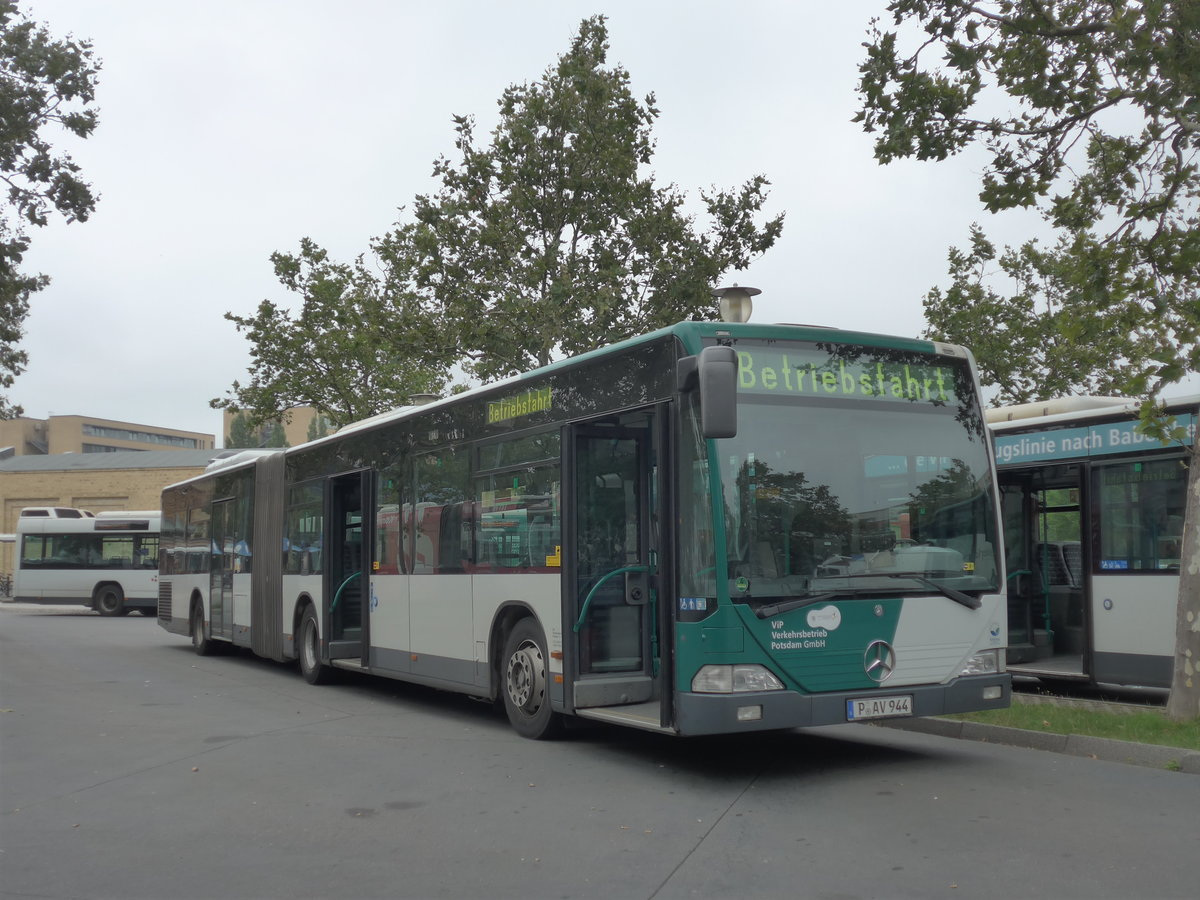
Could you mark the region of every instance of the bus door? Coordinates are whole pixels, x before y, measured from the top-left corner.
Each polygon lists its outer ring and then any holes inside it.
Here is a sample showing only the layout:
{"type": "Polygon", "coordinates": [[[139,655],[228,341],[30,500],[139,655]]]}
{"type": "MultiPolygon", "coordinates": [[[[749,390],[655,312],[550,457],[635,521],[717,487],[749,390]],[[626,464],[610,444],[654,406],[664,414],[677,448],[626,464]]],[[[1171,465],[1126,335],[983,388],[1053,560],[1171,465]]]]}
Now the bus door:
{"type": "Polygon", "coordinates": [[[1082,465],[1076,464],[1003,471],[999,475],[1004,524],[1009,596],[1009,667],[1011,671],[1051,678],[1083,678],[1088,674],[1086,633],[1088,580],[1085,561],[1082,507],[1082,465]]]}
{"type": "Polygon", "coordinates": [[[324,593],[327,599],[325,624],[330,659],[355,659],[364,657],[364,599],[369,591],[371,546],[364,510],[370,501],[370,474],[368,469],[331,478],[329,482],[328,515],[326,519],[324,593]]]}
{"type": "Polygon", "coordinates": [[[233,577],[235,569],[235,534],[236,526],[235,501],[231,498],[214,502],[212,506],[211,536],[210,595],[210,630],[213,637],[233,639],[233,577]]]}
{"type": "Polygon", "coordinates": [[[571,427],[568,461],[571,506],[565,550],[565,585],[564,646],[571,656],[567,669],[573,679],[573,705],[577,710],[624,706],[628,714],[646,719],[648,728],[662,725],[664,696],[660,678],[659,642],[665,610],[660,598],[664,574],[658,570],[662,552],[663,454],[665,414],[646,409],[571,427]]]}

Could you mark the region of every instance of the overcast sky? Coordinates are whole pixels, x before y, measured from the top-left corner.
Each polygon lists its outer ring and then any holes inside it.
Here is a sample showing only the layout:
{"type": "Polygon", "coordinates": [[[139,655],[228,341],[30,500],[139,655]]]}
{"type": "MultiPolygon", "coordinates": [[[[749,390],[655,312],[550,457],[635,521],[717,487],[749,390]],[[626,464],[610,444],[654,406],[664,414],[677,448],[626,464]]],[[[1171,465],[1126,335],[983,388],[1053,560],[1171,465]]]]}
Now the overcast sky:
{"type": "Polygon", "coordinates": [[[759,173],[773,182],[767,213],[787,212],[781,241],[749,270],[725,279],[760,288],[754,320],[815,323],[916,336],[924,327],[921,297],[933,284],[945,284],[947,247],[963,243],[973,220],[1004,242],[1019,242],[1036,218],[994,220],[977,201],[978,155],[939,164],[875,164],[870,137],[855,124],[857,68],[870,19],[884,10],[884,0],[692,2],[401,0],[210,0],[204,4],[156,0],[38,0],[31,9],[56,34],[90,38],[103,65],[98,87],[99,128],[88,141],[66,144],[101,198],[90,221],[35,230],[26,268],[51,275],[52,285],[34,297],[24,344],[31,362],[9,395],[32,416],[78,414],[212,433],[222,442],[220,413],[207,405],[247,375],[249,345],[223,313],[250,314],[263,299],[294,300],[274,279],[269,255],[295,249],[306,235],[347,262],[392,225],[415,194],[433,192],[432,161],[453,151],[452,114],[473,114],[480,139],[494,127],[496,102],[506,85],[534,80],[565,51],[581,19],[598,12],[609,16],[610,62],[626,67],[636,95],[657,94],[655,177],[696,197],[699,187],[730,188],[759,173]]]}

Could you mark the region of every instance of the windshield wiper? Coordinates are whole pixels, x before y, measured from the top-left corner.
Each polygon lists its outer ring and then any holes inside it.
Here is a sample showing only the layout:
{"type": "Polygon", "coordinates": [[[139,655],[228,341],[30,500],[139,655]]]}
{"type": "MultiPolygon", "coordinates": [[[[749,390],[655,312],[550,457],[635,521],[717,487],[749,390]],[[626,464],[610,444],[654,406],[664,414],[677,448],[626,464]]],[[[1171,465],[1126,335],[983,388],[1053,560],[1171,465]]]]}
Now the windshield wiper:
{"type": "Polygon", "coordinates": [[[778,615],[785,612],[822,602],[841,596],[853,596],[860,592],[860,589],[847,588],[842,590],[828,591],[796,598],[790,600],[758,607],[755,611],[755,615],[761,619],[778,615]]]}
{"type": "Polygon", "coordinates": [[[938,583],[921,575],[910,573],[871,573],[890,578],[905,578],[913,580],[936,591],[951,600],[973,610],[981,608],[982,602],[979,598],[971,596],[957,590],[938,583]]]}
{"type": "MultiPolygon", "coordinates": [[[[936,591],[947,598],[972,610],[980,609],[982,605],[981,600],[915,573],[877,573],[857,573],[828,577],[849,579],[862,578],[904,578],[913,580],[936,591]]],[[[832,590],[758,607],[755,611],[756,616],[762,619],[838,597],[854,596],[861,593],[870,593],[871,589],[861,588],[846,588],[837,590],[832,590]]]]}

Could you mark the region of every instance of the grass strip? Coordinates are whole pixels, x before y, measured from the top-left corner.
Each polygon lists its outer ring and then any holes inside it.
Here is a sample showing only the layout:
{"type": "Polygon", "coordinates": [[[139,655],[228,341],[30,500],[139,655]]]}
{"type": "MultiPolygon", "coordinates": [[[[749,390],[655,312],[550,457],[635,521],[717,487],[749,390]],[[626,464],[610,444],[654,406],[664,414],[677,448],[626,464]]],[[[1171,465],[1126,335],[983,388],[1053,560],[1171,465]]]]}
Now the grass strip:
{"type": "Polygon", "coordinates": [[[1170,721],[1161,710],[1149,709],[1145,711],[1115,713],[1075,707],[1044,704],[1028,705],[1015,702],[1010,708],[952,715],[947,718],[1049,733],[1087,736],[1127,741],[1144,744],[1200,750],[1200,719],[1179,723],[1170,721]]]}

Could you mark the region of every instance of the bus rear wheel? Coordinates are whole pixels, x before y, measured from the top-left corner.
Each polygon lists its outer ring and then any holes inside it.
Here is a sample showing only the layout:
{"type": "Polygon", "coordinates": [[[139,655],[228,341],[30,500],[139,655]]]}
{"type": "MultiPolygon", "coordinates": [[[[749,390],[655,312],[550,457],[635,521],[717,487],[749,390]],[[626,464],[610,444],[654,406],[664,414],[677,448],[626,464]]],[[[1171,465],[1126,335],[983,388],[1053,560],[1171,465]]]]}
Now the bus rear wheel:
{"type": "Polygon", "coordinates": [[[546,643],[542,630],[533,618],[523,618],[514,626],[505,643],[503,680],[501,691],[507,716],[514,730],[523,737],[534,739],[548,739],[558,735],[562,728],[561,717],[552,711],[548,688],[548,677],[546,643]]]}
{"type": "Polygon", "coordinates": [[[193,606],[191,621],[191,635],[194,652],[198,655],[203,656],[211,655],[214,649],[214,643],[206,632],[202,606],[198,603],[193,606]]]}
{"type": "Polygon", "coordinates": [[[312,606],[307,606],[302,616],[299,629],[299,664],[301,673],[307,682],[314,685],[326,684],[332,680],[333,670],[321,662],[320,647],[320,634],[316,612],[312,606]]]}
{"type": "Polygon", "coordinates": [[[101,616],[111,617],[127,615],[130,610],[125,606],[123,592],[118,585],[103,585],[96,593],[94,605],[101,616]]]}

